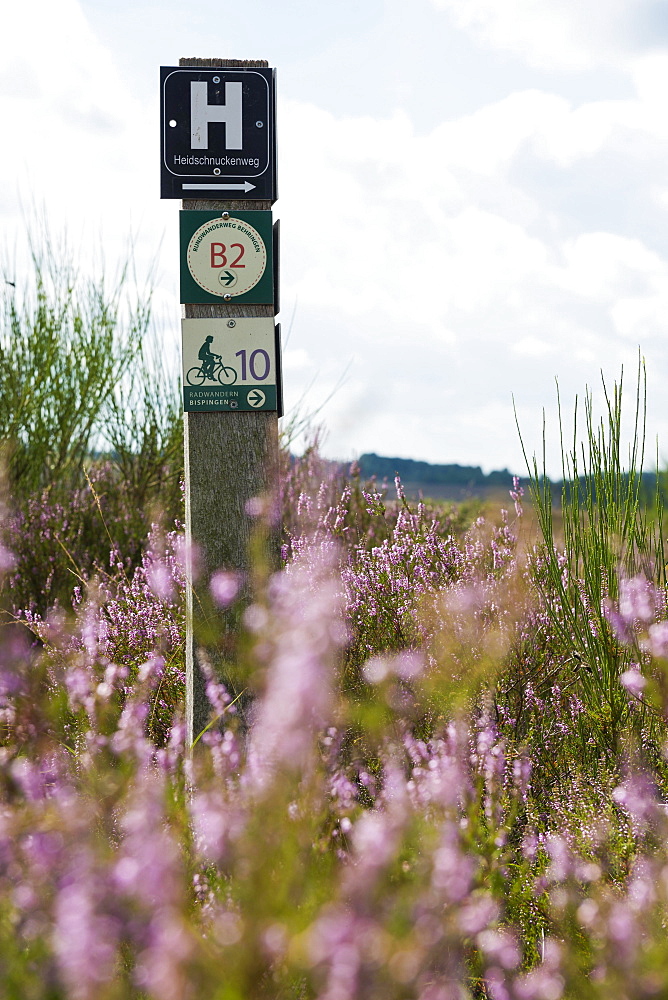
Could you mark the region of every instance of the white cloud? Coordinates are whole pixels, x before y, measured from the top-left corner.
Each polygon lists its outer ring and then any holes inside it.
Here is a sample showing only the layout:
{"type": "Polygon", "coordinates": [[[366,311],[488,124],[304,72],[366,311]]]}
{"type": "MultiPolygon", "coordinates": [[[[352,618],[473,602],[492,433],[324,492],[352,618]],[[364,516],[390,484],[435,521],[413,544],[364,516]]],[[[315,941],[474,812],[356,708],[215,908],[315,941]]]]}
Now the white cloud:
{"type": "Polygon", "coordinates": [[[657,285],[665,284],[668,278],[666,265],[657,254],[648,250],[639,239],[629,239],[610,233],[585,233],[573,241],[566,242],[563,247],[564,267],[561,273],[562,288],[593,300],[610,301],[630,292],[638,294],[651,294],[657,285]]]}
{"type": "MultiPolygon", "coordinates": [[[[3,197],[0,208],[4,221],[20,228],[24,214],[31,215],[31,205],[45,212],[54,230],[66,227],[74,244],[86,245],[88,257],[100,244],[111,267],[127,250],[132,226],[140,227],[148,204],[157,207],[155,173],[155,128],[146,126],[148,111],[133,95],[111,52],[98,42],[76,0],[37,0],[30,4],[16,4],[3,13],[3,30],[0,34],[0,115],[8,142],[2,166],[3,197]]],[[[159,248],[155,234],[145,244],[141,235],[134,245],[144,271],[159,248]]]]}
{"type": "MultiPolygon", "coordinates": [[[[552,181],[538,183],[546,162],[577,189],[580,163],[601,163],[600,191],[615,179],[604,166],[609,154],[621,159],[636,178],[635,198],[645,189],[653,214],[657,206],[648,178],[659,184],[664,171],[661,147],[653,138],[660,127],[651,106],[644,101],[594,102],[575,108],[558,96],[532,91],[516,94],[418,137],[403,116],[379,122],[342,120],[296,101],[284,104],[281,117],[289,136],[308,135],[308,158],[313,167],[313,195],[304,199],[302,175],[296,161],[304,153],[295,140],[286,144],[281,210],[284,218],[284,276],[300,290],[295,339],[323,368],[323,383],[334,378],[332,359],[356,356],[357,393],[332,400],[331,452],[346,454],[345,440],[356,440],[359,449],[414,454],[419,440],[420,455],[465,462],[472,440],[483,464],[493,467],[495,447],[515,455],[515,469],[522,465],[509,402],[510,394],[550,410],[554,402],[553,376],[561,376],[564,397],[598,381],[601,366],[613,381],[634,345],[656,339],[668,287],[667,261],[638,234],[626,235],[625,203],[607,202],[609,231],[572,231],[548,204],[552,181]],[[427,184],[415,184],[415,162],[439,164],[437,175],[427,184]],[[335,196],[322,202],[316,193],[319,177],[335,196]],[[637,164],[633,145],[646,143],[648,161],[637,164]],[[620,129],[635,127],[635,143],[620,142],[620,129]]],[[[659,350],[654,363],[666,370],[666,360],[659,350]]]]}
{"type": "Polygon", "coordinates": [[[311,368],[311,363],[308,352],[303,347],[296,350],[283,349],[283,368],[287,371],[297,371],[311,368]]]}
{"type": "Polygon", "coordinates": [[[667,41],[667,27],[665,14],[654,0],[432,0],[434,5],[449,12],[458,26],[469,32],[484,45],[520,57],[530,66],[541,69],[575,71],[589,70],[601,64],[624,63],[627,56],[667,41]]]}
{"type": "Polygon", "coordinates": [[[526,357],[540,358],[553,353],[555,349],[554,345],[544,341],[537,337],[528,335],[524,337],[512,345],[512,351],[518,355],[526,357]]]}
{"type": "MultiPolygon", "coordinates": [[[[294,405],[315,376],[309,405],[318,406],[334,388],[349,364],[349,374],[322,414],[329,428],[328,453],[343,458],[366,450],[472,464],[523,468],[509,397],[514,392],[527,436],[540,432],[541,408],[554,409],[554,375],[560,378],[564,399],[597,380],[601,364],[612,380],[642,343],[658,393],[653,426],[668,428],[660,406],[668,365],[663,333],[668,302],[668,264],[663,239],[668,213],[665,155],[668,58],[659,54],[634,54],[624,63],[637,92],[634,99],[579,102],[535,87],[516,91],[420,134],[404,111],[383,118],[334,114],[305,101],[279,101],[283,333],[297,302],[292,334],[284,357],[287,406],[294,405]]],[[[103,225],[109,261],[121,254],[131,220],[141,225],[138,252],[140,271],[157,250],[165,232],[157,304],[173,337],[178,329],[178,203],[158,201],[158,89],[150,100],[138,100],[116,57],[97,40],[75,0],[39,0],[13,10],[11,27],[0,36],[0,113],[8,135],[17,136],[16,155],[0,159],[0,217],[8,234],[20,226],[17,190],[45,205],[54,222],[64,217],[76,237],[86,228],[89,246],[103,225]]],[[[611,20],[595,37],[604,7],[596,2],[506,0],[444,1],[467,29],[483,32],[488,43],[535,56],[549,66],[590,65],[624,51],[618,25],[635,9],[630,3],[605,4],[611,20]]]]}

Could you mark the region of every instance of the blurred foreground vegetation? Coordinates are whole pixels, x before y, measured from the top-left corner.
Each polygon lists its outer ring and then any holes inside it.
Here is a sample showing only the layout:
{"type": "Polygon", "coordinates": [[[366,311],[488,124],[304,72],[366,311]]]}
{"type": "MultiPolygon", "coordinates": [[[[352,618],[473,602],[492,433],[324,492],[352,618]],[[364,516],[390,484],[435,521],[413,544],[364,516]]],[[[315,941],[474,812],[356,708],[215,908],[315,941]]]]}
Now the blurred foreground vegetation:
{"type": "Polygon", "coordinates": [[[219,629],[223,672],[241,682],[247,699],[236,704],[200,650],[212,718],[193,748],[185,747],[183,726],[185,549],[181,520],[181,413],[176,387],[160,375],[151,337],[150,296],[133,305],[126,274],[113,286],[80,277],[48,243],[26,288],[7,286],[3,299],[1,429],[8,486],[0,557],[3,615],[0,631],[0,995],[23,1000],[288,1000],[536,1000],[668,997],[668,772],[668,612],[663,500],[643,487],[643,372],[638,371],[635,432],[628,448],[621,438],[622,386],[613,386],[601,417],[586,394],[583,427],[563,428],[563,485],[558,509],[540,461],[528,458],[528,498],[517,480],[502,508],[410,501],[401,486],[342,472],[321,458],[316,440],[298,460],[283,448],[280,490],[284,569],[241,582],[234,567],[220,567],[208,583],[212,629],[219,629]],[[229,619],[239,622],[235,644],[222,634],[229,619]]]}

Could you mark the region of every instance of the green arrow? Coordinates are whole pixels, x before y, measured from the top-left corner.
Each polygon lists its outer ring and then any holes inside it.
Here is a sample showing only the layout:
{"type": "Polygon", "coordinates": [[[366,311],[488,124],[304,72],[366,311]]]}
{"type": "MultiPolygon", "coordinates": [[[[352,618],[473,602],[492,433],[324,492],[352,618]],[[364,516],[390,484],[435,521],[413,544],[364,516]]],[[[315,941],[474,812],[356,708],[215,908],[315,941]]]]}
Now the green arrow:
{"type": "Polygon", "coordinates": [[[247,399],[250,404],[255,407],[259,406],[264,402],[265,396],[262,391],[257,389],[253,389],[248,395],[247,399]]]}
{"type": "Polygon", "coordinates": [[[226,285],[230,285],[235,279],[235,275],[230,271],[228,270],[221,274],[219,280],[226,285]]]}

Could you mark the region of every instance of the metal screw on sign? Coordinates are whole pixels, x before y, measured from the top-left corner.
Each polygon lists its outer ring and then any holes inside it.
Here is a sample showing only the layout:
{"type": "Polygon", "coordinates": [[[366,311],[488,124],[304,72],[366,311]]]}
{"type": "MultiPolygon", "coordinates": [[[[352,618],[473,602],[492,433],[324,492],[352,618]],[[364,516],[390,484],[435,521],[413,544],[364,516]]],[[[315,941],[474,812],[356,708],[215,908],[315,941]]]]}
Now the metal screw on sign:
{"type": "Polygon", "coordinates": [[[229,212],[223,212],[222,215],[223,220],[227,221],[228,219],[229,221],[230,216],[229,212]]]}
{"type": "Polygon", "coordinates": [[[226,302],[232,301],[231,300],[232,297],[230,293],[225,293],[223,296],[223,300],[226,302]]]}
{"type": "Polygon", "coordinates": [[[236,321],[232,319],[229,319],[227,325],[230,328],[234,328],[236,325],[236,321]]]}

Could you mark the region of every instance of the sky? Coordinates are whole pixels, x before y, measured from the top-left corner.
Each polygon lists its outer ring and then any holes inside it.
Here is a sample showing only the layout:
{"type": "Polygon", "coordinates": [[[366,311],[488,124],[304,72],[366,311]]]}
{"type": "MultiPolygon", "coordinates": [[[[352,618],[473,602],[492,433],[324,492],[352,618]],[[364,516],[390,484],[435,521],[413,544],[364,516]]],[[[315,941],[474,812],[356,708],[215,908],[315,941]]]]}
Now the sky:
{"type": "Polygon", "coordinates": [[[647,364],[647,452],[668,464],[667,351],[668,298],[668,1],[660,0],[283,0],[161,0],[39,0],[17,5],[5,0],[0,45],[0,109],[4,140],[0,166],[0,222],[7,266],[19,268],[30,218],[43,213],[54,235],[65,230],[84,267],[115,269],[131,243],[140,283],[152,275],[157,334],[168,362],[179,357],[178,202],[159,199],[159,66],[177,65],[180,56],[265,59],[278,70],[278,199],[274,211],[281,220],[281,320],[284,343],[284,389],[288,417],[317,411],[327,457],[350,461],[365,452],[523,472],[525,467],[516,418],[529,456],[541,451],[545,418],[548,472],[558,475],[557,384],[567,428],[575,399],[591,388],[597,412],[603,404],[601,373],[609,387],[624,373],[625,395],[631,412],[639,354],[647,364]]]}

